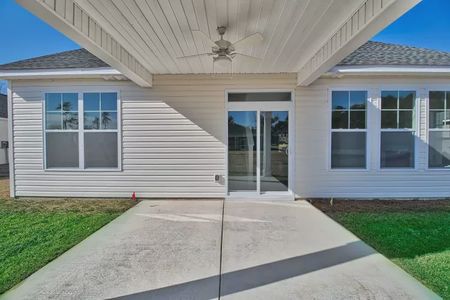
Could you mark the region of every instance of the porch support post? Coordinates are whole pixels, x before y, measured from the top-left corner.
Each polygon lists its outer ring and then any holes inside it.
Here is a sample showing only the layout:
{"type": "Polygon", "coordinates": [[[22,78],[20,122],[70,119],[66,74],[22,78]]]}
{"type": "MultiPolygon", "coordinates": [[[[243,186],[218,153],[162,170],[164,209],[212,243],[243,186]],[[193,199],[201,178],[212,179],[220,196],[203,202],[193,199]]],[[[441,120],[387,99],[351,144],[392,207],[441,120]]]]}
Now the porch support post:
{"type": "Polygon", "coordinates": [[[143,65],[132,55],[103,28],[85,11],[78,6],[73,0],[15,0],[22,6],[61,32],[99,58],[140,86],[145,87],[152,87],[152,75],[149,69],[143,65]]]}
{"type": "Polygon", "coordinates": [[[366,0],[356,12],[352,15],[347,20],[315,53],[307,62],[300,67],[297,76],[297,82],[299,86],[307,86],[336,65],[381,30],[390,24],[422,0],[366,0]]]}

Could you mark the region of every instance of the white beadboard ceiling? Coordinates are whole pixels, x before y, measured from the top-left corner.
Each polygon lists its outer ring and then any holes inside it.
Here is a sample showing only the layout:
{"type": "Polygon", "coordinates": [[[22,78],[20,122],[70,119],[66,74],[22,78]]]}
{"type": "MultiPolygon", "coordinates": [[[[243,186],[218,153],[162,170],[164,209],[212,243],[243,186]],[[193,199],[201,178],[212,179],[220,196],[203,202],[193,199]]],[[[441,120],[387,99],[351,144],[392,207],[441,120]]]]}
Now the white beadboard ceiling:
{"type": "MultiPolygon", "coordinates": [[[[107,0],[74,0],[77,4],[91,16],[132,54],[144,56],[140,62],[154,74],[205,73],[213,73],[212,57],[197,57],[182,59],[176,57],[196,54],[212,50],[203,41],[194,37],[191,30],[201,30],[213,40],[220,38],[215,29],[219,26],[227,26],[227,31],[224,38],[233,42],[257,32],[262,33],[264,40],[260,46],[241,50],[246,54],[258,57],[258,59],[235,58],[233,65],[233,73],[264,73],[297,72],[304,61],[310,57],[317,48],[333,35],[338,27],[366,1],[360,0],[107,0]]],[[[229,72],[229,70],[216,65],[213,72],[229,72]]]]}
{"type": "Polygon", "coordinates": [[[65,34],[141,86],[152,86],[152,74],[246,73],[297,73],[298,85],[308,85],[381,30],[422,0],[15,0],[20,4],[65,34]],[[260,33],[264,39],[260,45],[237,50],[241,53],[259,58],[254,59],[237,56],[231,65],[214,64],[211,56],[179,58],[212,51],[210,47],[195,31],[201,31],[214,40],[218,40],[219,36],[216,30],[219,25],[227,27],[224,38],[233,43],[251,34],[260,33]]]}

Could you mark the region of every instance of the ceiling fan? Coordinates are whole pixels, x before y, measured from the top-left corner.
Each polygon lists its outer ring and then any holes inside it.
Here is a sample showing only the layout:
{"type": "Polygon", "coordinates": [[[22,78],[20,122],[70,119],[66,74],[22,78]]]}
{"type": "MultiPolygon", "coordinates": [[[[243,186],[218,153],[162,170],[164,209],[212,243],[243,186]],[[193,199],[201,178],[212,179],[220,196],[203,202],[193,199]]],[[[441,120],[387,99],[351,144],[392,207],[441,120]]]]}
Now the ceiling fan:
{"type": "Polygon", "coordinates": [[[248,48],[254,46],[258,46],[263,40],[263,36],[259,33],[255,33],[233,43],[224,39],[223,36],[225,33],[227,28],[225,26],[217,27],[217,31],[220,36],[220,39],[216,41],[212,41],[206,34],[201,31],[192,31],[192,34],[206,42],[211,48],[211,52],[202,53],[191,55],[179,57],[177,58],[182,59],[193,57],[209,55],[207,56],[213,56],[213,63],[219,61],[224,61],[231,62],[234,58],[239,56],[254,59],[261,59],[254,56],[247,55],[239,52],[237,50],[248,48]]]}

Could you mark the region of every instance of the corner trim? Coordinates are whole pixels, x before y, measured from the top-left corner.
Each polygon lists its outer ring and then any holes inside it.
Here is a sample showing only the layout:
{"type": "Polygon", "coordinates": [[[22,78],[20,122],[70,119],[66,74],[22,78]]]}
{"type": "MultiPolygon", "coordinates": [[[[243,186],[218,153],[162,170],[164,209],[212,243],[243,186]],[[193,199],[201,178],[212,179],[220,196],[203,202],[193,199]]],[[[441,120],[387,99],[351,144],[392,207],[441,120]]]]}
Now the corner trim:
{"type": "Polygon", "coordinates": [[[7,97],[8,107],[8,138],[9,142],[8,157],[9,163],[10,197],[14,198],[16,194],[15,191],[15,172],[14,149],[14,138],[13,131],[14,133],[13,124],[13,85],[12,81],[8,81],[7,97]]]}

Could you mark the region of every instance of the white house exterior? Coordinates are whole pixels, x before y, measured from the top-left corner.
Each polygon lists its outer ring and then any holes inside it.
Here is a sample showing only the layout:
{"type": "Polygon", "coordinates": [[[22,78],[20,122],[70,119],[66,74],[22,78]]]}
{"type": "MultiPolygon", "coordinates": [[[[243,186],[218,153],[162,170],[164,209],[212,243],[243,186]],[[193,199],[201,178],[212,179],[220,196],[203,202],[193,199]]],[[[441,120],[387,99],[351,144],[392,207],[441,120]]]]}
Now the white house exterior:
{"type": "Polygon", "coordinates": [[[363,198],[416,197],[447,197],[450,193],[450,106],[450,53],[365,41],[419,1],[340,1],[258,1],[223,1],[225,5],[212,1],[113,1],[114,5],[90,1],[53,0],[49,1],[17,1],[88,49],[77,50],[13,63],[0,66],[0,77],[9,80],[10,150],[11,196],[130,197],[132,193],[141,198],[198,198],[247,197],[305,198],[328,197],[363,198]],[[246,53],[260,58],[257,62],[246,60],[233,62],[233,73],[210,68],[210,57],[181,60],[175,57],[185,54],[181,40],[195,53],[205,46],[190,33],[194,28],[211,32],[224,22],[239,24],[228,36],[232,41],[244,37],[247,33],[262,32],[264,49],[252,48],[246,53]]]}

